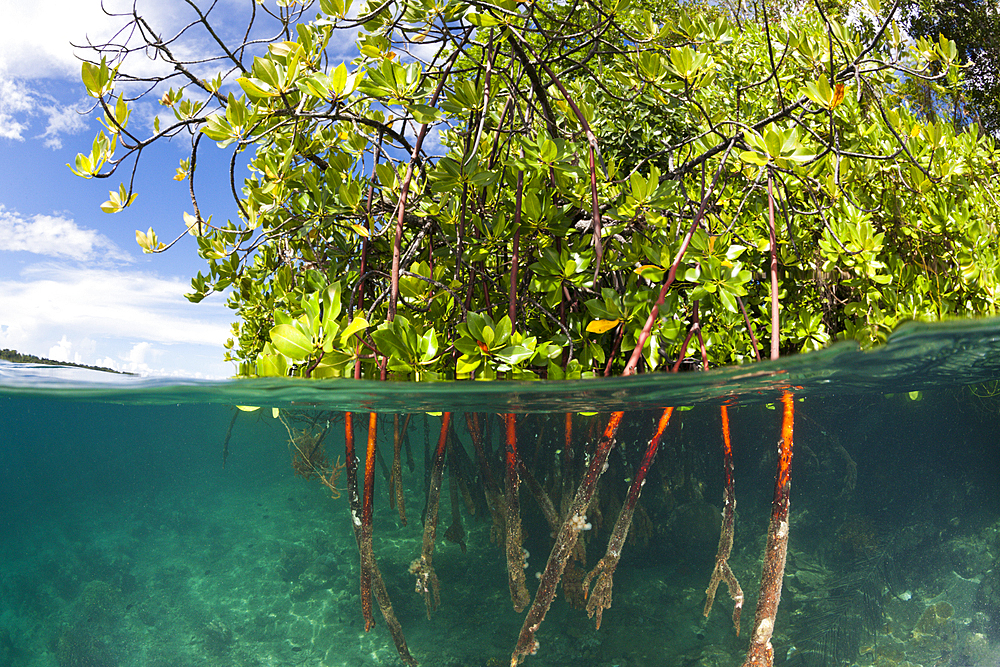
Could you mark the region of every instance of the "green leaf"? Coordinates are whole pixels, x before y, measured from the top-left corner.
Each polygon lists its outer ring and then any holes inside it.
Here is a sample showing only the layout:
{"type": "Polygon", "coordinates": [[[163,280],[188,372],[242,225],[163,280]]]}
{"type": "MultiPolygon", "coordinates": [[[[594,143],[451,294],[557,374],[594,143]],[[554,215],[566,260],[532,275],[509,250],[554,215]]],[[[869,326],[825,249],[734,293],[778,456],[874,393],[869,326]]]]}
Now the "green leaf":
{"type": "Polygon", "coordinates": [[[348,78],[346,67],[344,63],[340,63],[333,71],[330,75],[330,87],[339,98],[345,95],[345,88],[348,78]]]}
{"type": "Polygon", "coordinates": [[[281,94],[279,91],[273,89],[270,85],[263,81],[252,77],[239,77],[236,81],[247,95],[252,98],[259,98],[275,97],[281,94]]]}
{"type": "Polygon", "coordinates": [[[296,87],[304,93],[313,97],[319,98],[321,100],[328,100],[331,96],[330,91],[327,86],[328,81],[328,77],[317,75],[313,75],[296,81],[296,87]]]}
{"type": "Polygon", "coordinates": [[[322,12],[328,15],[344,18],[346,15],[346,8],[343,0],[320,0],[320,7],[322,12]]]}
{"type": "Polygon", "coordinates": [[[482,358],[470,358],[465,355],[461,355],[456,361],[456,373],[459,375],[467,375],[478,369],[482,362],[482,358]]]}
{"type": "Polygon", "coordinates": [[[783,135],[771,127],[768,127],[764,135],[764,140],[768,155],[772,157],[778,157],[781,155],[783,142],[783,135]]]}
{"type": "Polygon", "coordinates": [[[508,345],[497,351],[496,356],[501,360],[510,365],[517,365],[529,359],[534,356],[534,351],[520,345],[508,345]]]}
{"type": "Polygon", "coordinates": [[[738,306],[734,295],[727,290],[721,289],[718,293],[719,298],[722,302],[726,309],[733,313],[738,312],[738,306]]]}
{"type": "Polygon", "coordinates": [[[158,252],[164,249],[165,245],[158,241],[157,236],[151,226],[145,233],[137,229],[135,233],[137,244],[143,249],[144,253],[151,253],[158,252]]]}
{"type": "Polygon", "coordinates": [[[383,162],[377,164],[375,169],[378,180],[382,187],[391,189],[396,185],[397,173],[391,164],[383,162]]]}
{"type": "Polygon", "coordinates": [[[335,281],[329,285],[324,294],[324,319],[331,322],[340,316],[341,309],[341,293],[342,289],[339,281],[335,281]]]}
{"type": "Polygon", "coordinates": [[[506,345],[511,336],[512,330],[512,324],[509,316],[505,315],[496,325],[495,338],[493,342],[487,341],[490,345],[490,348],[494,346],[499,347],[506,345]]]}
{"type": "Polygon", "coordinates": [[[744,151],[740,153],[740,158],[745,162],[761,167],[766,166],[770,161],[769,157],[753,151],[744,151]]]}
{"type": "Polygon", "coordinates": [[[466,322],[470,335],[476,340],[484,340],[483,328],[489,324],[492,324],[492,320],[490,320],[478,313],[469,311],[466,322]]]}
{"type": "Polygon", "coordinates": [[[231,139],[235,139],[232,125],[224,115],[220,114],[214,114],[209,116],[206,123],[200,127],[200,131],[213,140],[219,143],[220,147],[224,147],[229,144],[231,139]]]}
{"type": "Polygon", "coordinates": [[[287,375],[288,368],[286,358],[272,352],[265,351],[258,357],[256,367],[257,375],[263,377],[282,377],[287,375]]]}
{"type": "Polygon", "coordinates": [[[472,12],[466,15],[465,18],[470,24],[480,27],[489,27],[499,25],[501,21],[489,14],[480,14],[472,12]]]}
{"type": "Polygon", "coordinates": [[[640,275],[644,278],[652,282],[657,283],[661,282],[666,272],[664,268],[656,265],[646,264],[634,269],[634,272],[640,275]]]}
{"type": "Polygon", "coordinates": [[[434,107],[424,104],[410,104],[406,108],[417,122],[423,124],[429,124],[437,121],[441,119],[442,115],[440,111],[434,107]]]}
{"type": "Polygon", "coordinates": [[[282,354],[297,362],[303,361],[314,352],[313,344],[309,337],[297,327],[289,324],[280,324],[273,327],[270,331],[270,339],[275,348],[282,354]]]}
{"type": "Polygon", "coordinates": [[[102,56],[100,65],[84,61],[81,66],[81,78],[90,96],[97,98],[111,92],[112,86],[112,73],[107,66],[106,58],[102,56]]]}

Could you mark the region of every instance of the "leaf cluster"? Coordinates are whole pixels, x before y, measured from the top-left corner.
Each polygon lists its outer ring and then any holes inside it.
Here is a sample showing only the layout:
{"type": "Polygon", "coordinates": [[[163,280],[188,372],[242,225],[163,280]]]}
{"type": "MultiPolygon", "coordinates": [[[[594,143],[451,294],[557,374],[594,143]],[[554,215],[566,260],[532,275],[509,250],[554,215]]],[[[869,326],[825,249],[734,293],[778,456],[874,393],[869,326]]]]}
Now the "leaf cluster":
{"type": "MultiPolygon", "coordinates": [[[[237,316],[226,354],[241,375],[565,378],[619,372],[636,348],[647,371],[688,355],[693,332],[713,364],[751,360],[771,334],[771,297],[781,299],[778,346],[785,351],[811,350],[839,337],[877,344],[899,321],[996,312],[1000,271],[996,245],[998,153],[993,139],[920,114],[900,88],[906,77],[943,88],[957,85],[961,63],[955,43],[946,38],[904,43],[893,9],[870,2],[866,22],[847,25],[821,3],[754,20],[720,7],[618,0],[526,3],[443,0],[350,2],[323,0],[318,7],[290,1],[263,12],[278,27],[276,39],[224,44],[202,11],[185,31],[203,29],[218,50],[215,75],[199,76],[207,64],[181,61],[164,42],[150,38],[145,46],[173,66],[173,75],[145,79],[127,74],[131,52],[119,44],[98,45],[82,70],[84,84],[105,115],[104,127],[72,169],[83,177],[109,177],[122,167],[136,169],[145,146],[185,134],[192,145],[175,178],[188,181],[194,214],[185,213],[180,234],[194,235],[208,268],[192,279],[192,302],[223,291],[237,316]],[[202,215],[194,185],[199,152],[212,144],[231,155],[232,168],[212,185],[228,182],[240,215],[222,225],[202,215]],[[173,114],[142,137],[127,126],[134,104],[119,88],[141,80],[173,114]],[[778,292],[771,294],[769,224],[775,218],[778,292]],[[250,175],[236,178],[236,156],[249,155],[250,175]],[[339,55],[348,35],[353,42],[348,60],[339,55]]],[[[104,207],[110,213],[128,208],[136,194],[123,184],[104,207]]],[[[143,251],[161,252],[172,246],[150,230],[136,234],[143,251]]]]}

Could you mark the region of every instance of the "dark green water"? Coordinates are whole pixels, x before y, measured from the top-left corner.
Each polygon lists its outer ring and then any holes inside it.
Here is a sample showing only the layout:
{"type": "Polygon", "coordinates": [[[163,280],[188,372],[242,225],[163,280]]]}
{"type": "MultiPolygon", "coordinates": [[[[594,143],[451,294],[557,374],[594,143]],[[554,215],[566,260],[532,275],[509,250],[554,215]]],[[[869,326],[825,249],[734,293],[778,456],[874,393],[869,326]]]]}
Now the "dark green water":
{"type": "MultiPolygon", "coordinates": [[[[386,465],[392,464],[392,413],[412,413],[402,458],[408,523],[402,526],[380,463],[375,468],[374,551],[411,651],[421,665],[507,666],[524,617],[511,609],[503,547],[491,541],[491,522],[464,412],[477,412],[487,421],[488,466],[500,473],[501,413],[517,412],[519,453],[558,508],[566,479],[576,479],[611,410],[627,411],[583,535],[588,571],[599,559],[661,407],[678,406],[644,489],[600,629],[560,591],[538,633],[540,649],[525,665],[609,667],[740,666],[751,629],[772,492],[781,414],[773,404],[787,386],[797,396],[788,564],[774,638],[775,664],[804,667],[844,665],[998,667],[1000,655],[1000,322],[985,322],[902,329],[885,347],[867,354],[846,346],[781,362],[719,371],[559,384],[467,383],[418,386],[386,383],[194,382],[127,380],[81,371],[0,364],[0,667],[363,666],[402,665],[376,606],[376,628],[365,633],[359,597],[359,562],[346,493],[337,500],[316,480],[295,475],[286,426],[272,416],[272,406],[295,428],[312,419],[328,430],[323,447],[331,462],[344,452],[343,410],[356,411],[355,436],[363,453],[370,410],[380,412],[379,448],[386,465]],[[719,404],[729,403],[738,503],[732,567],[747,594],[740,637],[735,636],[724,586],[707,621],[701,615],[718,539],[723,476],[719,404]],[[434,562],[441,585],[441,605],[429,620],[407,567],[420,553],[428,461],[443,410],[454,411],[456,463],[445,470],[434,562]],[[444,538],[454,520],[450,486],[453,467],[469,490],[469,506],[456,494],[467,549],[444,538]],[[574,416],[571,462],[564,451],[564,412],[599,414],[574,416]],[[223,466],[223,445],[236,405],[262,406],[235,419],[223,466]]],[[[530,593],[551,547],[550,529],[524,483],[520,491],[530,593]]]]}

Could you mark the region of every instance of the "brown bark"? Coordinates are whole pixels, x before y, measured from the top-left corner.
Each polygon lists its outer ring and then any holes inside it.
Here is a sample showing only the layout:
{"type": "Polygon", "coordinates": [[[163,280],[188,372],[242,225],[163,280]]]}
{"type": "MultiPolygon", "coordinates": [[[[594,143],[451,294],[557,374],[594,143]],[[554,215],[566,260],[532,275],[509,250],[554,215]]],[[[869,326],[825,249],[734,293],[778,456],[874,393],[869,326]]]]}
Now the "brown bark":
{"type": "Polygon", "coordinates": [[[794,400],[790,392],[786,390],[781,400],[783,407],[782,436],[779,442],[779,458],[777,467],[774,493],[758,601],[750,644],[743,667],[773,667],[773,648],[771,642],[776,614],[780,600],[787,552],[789,524],[790,467],[792,456],[792,437],[794,417],[794,400]]]}
{"type": "Polygon", "coordinates": [[[508,569],[508,581],[512,603],[516,612],[520,613],[531,600],[525,584],[523,540],[521,529],[519,498],[518,454],[517,450],[516,419],[514,414],[504,414],[506,441],[505,459],[506,479],[505,525],[506,529],[505,547],[508,569]]]}
{"type": "Polygon", "coordinates": [[[774,219],[774,203],[772,178],[769,170],[768,175],[768,210],[770,245],[770,289],[771,311],[771,340],[770,357],[773,361],[779,358],[780,338],[779,308],[778,295],[778,267],[777,252],[776,229],[774,219]]]}
{"type": "Polygon", "coordinates": [[[674,407],[667,407],[662,413],[655,432],[649,443],[631,484],[626,498],[612,532],[605,555],[583,581],[583,589],[587,590],[592,579],[597,576],[593,591],[589,595],[587,606],[588,617],[592,618],[596,615],[596,628],[600,628],[603,611],[611,607],[612,597],[613,576],[620,558],[623,546],[627,537],[634,511],[647,475],[657,452],[659,443],[672,415],[674,407]]]}
{"type": "Polygon", "coordinates": [[[424,596],[428,619],[440,603],[439,582],[433,567],[433,555],[439,511],[440,492],[451,416],[451,412],[444,412],[442,416],[442,424],[438,444],[435,450],[428,493],[428,503],[424,526],[421,556],[410,563],[409,571],[416,577],[415,591],[424,596]]]}
{"type": "Polygon", "coordinates": [[[537,652],[538,644],[535,635],[551,604],[568,560],[576,547],[579,533],[588,527],[586,512],[594,495],[598,481],[606,466],[608,456],[615,443],[615,436],[624,412],[614,412],[611,417],[603,434],[595,449],[589,466],[579,486],[561,527],[543,573],[533,602],[523,623],[517,644],[511,657],[511,667],[516,667],[526,656],[537,652]]]}
{"type": "Polygon", "coordinates": [[[721,409],[721,416],[723,437],[724,471],[725,486],[724,491],[723,518],[715,564],[707,590],[704,614],[706,618],[710,615],[718,585],[724,581],[734,605],[734,609],[732,618],[737,637],[740,633],[740,620],[744,597],[742,589],[727,561],[732,551],[736,501],[735,496],[731,441],[727,406],[723,405],[721,409]]]}

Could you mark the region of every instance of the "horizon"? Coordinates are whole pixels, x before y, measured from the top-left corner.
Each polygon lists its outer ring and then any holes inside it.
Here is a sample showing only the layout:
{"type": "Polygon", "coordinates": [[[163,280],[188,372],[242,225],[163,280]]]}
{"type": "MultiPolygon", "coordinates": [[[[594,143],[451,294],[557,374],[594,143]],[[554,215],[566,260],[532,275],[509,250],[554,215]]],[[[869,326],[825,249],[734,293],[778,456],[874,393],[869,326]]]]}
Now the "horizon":
{"type": "MultiPolygon", "coordinates": [[[[79,152],[87,152],[99,127],[98,114],[85,112],[93,103],[80,79],[80,63],[70,42],[99,41],[111,37],[119,21],[102,15],[99,1],[71,2],[67,0],[30,4],[1,0],[6,21],[0,28],[0,221],[0,347],[56,361],[99,366],[141,375],[198,378],[232,377],[235,367],[223,361],[224,345],[236,314],[225,306],[225,295],[213,295],[196,305],[187,301],[191,278],[206,267],[193,238],[186,237],[163,255],[145,255],[135,242],[135,231],[153,227],[166,238],[184,232],[183,213],[192,210],[187,183],[171,179],[185,153],[182,141],[153,146],[145,152],[135,180],[136,202],[124,212],[108,215],[99,206],[129,173],[125,168],[110,179],[86,181],[69,170],[79,152]]],[[[186,5],[139,2],[139,11],[166,32],[188,20],[186,5]]],[[[228,188],[215,188],[205,179],[199,197],[206,213],[221,221],[237,216],[228,188]]],[[[245,2],[221,0],[212,16],[236,25],[245,2]]],[[[133,118],[134,127],[149,128],[155,115],[167,110],[144,100],[133,118]]],[[[203,151],[205,167],[229,161],[220,151],[203,151]]]]}

